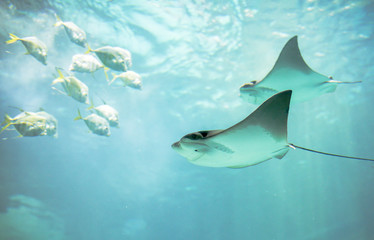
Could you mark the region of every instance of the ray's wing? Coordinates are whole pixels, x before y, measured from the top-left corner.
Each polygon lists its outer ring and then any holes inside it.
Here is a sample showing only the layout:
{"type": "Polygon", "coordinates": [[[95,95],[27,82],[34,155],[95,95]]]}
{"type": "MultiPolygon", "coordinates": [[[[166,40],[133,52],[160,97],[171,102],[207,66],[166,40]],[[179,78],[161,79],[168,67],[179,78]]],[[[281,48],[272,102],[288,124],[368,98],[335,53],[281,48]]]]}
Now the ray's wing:
{"type": "Polygon", "coordinates": [[[317,88],[322,86],[322,84],[329,80],[329,78],[312,70],[305,62],[299,50],[297,36],[294,36],[285,44],[275,64],[270,72],[262,80],[258,82],[257,87],[263,91],[267,89],[277,91],[281,91],[290,89],[295,90],[294,95],[295,99],[306,98],[316,95],[321,92],[330,92],[333,90],[325,90],[317,88]]]}
{"type": "Polygon", "coordinates": [[[270,98],[266,101],[245,119],[233,126],[225,130],[214,136],[212,136],[212,140],[216,138],[221,140],[220,143],[227,136],[229,140],[235,137],[240,138],[244,140],[244,138],[252,138],[257,137],[252,135],[249,129],[253,129],[254,126],[258,126],[264,129],[276,140],[280,142],[282,141],[287,142],[287,123],[289,108],[290,100],[292,92],[291,90],[287,90],[276,94],[270,98]]]}
{"type": "Polygon", "coordinates": [[[294,36],[286,43],[281,52],[272,70],[272,71],[276,70],[280,68],[289,68],[293,69],[298,70],[307,74],[314,71],[306,64],[300,52],[298,44],[297,36],[294,36]]]}

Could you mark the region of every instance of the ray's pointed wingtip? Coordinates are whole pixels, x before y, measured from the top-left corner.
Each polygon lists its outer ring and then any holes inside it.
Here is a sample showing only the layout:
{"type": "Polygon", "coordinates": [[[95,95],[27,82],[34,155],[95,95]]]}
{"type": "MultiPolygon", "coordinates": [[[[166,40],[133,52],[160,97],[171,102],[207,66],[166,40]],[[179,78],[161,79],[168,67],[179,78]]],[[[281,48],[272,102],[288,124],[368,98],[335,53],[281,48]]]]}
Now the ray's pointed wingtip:
{"type": "Polygon", "coordinates": [[[277,102],[278,107],[279,106],[282,106],[286,107],[288,113],[290,102],[291,102],[292,90],[286,90],[281,92],[280,92],[274,95],[269,99],[270,101],[268,102],[277,102]],[[273,100],[270,100],[271,99],[273,100]]]}
{"type": "Polygon", "coordinates": [[[288,42],[294,42],[298,43],[298,35],[295,35],[289,39],[288,42]]]}
{"type": "Polygon", "coordinates": [[[277,94],[275,95],[283,95],[288,97],[291,98],[292,94],[292,90],[286,90],[281,92],[280,92],[277,94]]]}
{"type": "Polygon", "coordinates": [[[286,90],[279,92],[275,94],[269,98],[264,102],[260,105],[266,105],[266,103],[272,103],[277,102],[278,104],[281,103],[285,103],[289,105],[291,100],[292,90],[286,90]]]}

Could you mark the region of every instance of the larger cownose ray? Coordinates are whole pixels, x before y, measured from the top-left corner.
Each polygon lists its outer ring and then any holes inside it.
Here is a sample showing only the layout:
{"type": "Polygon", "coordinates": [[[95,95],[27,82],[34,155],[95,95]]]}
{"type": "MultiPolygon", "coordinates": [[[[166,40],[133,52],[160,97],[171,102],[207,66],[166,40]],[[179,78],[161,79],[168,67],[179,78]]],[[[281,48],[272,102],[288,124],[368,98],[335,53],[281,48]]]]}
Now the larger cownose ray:
{"type": "Polygon", "coordinates": [[[333,77],[328,77],[314,71],[306,64],[300,52],[298,44],[297,36],[293,36],[284,46],[275,64],[270,72],[260,81],[254,81],[245,84],[240,87],[240,96],[247,101],[256,104],[261,103],[276,93],[287,90],[293,90],[293,102],[298,102],[305,101],[326,93],[334,92],[338,84],[343,83],[358,83],[362,81],[349,82],[345,82],[331,79],[333,77]]]}
{"type": "Polygon", "coordinates": [[[224,130],[201,131],[188,134],[181,138],[181,140],[173,144],[172,148],[192,163],[198,165],[210,167],[220,167],[241,168],[261,163],[272,158],[282,159],[290,148],[294,149],[296,148],[321,154],[352,159],[374,161],[374,159],[363,158],[346,156],[322,152],[298,146],[287,141],[287,122],[292,90],[287,90],[276,94],[267,100],[245,119],[238,123],[224,130]]]}

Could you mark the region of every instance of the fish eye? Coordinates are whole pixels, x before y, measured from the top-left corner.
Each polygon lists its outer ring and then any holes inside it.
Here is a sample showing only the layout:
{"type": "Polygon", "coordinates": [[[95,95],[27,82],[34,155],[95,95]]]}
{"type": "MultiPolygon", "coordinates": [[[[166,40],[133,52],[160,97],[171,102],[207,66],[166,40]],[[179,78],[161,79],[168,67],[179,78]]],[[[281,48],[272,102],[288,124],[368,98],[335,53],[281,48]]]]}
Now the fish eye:
{"type": "Polygon", "coordinates": [[[331,80],[333,80],[333,77],[331,76],[327,77],[331,80]]]}
{"type": "Polygon", "coordinates": [[[198,150],[196,149],[193,151],[198,152],[198,150]]]}

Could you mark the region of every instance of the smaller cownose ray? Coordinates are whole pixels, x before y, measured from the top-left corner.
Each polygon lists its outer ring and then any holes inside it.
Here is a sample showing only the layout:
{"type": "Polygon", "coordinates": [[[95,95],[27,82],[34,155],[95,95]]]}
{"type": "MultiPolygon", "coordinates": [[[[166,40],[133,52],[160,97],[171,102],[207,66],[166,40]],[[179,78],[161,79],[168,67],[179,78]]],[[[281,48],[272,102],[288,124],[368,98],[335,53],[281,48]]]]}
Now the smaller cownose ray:
{"type": "Polygon", "coordinates": [[[298,44],[297,36],[293,36],[284,46],[275,64],[270,72],[260,81],[252,81],[241,86],[240,89],[240,97],[247,101],[254,104],[258,104],[264,101],[276,93],[287,90],[293,90],[292,102],[300,102],[305,101],[326,93],[334,92],[338,84],[346,83],[358,83],[362,81],[346,82],[335,80],[331,77],[326,76],[312,70],[305,62],[300,52],[298,44]]]}
{"type": "Polygon", "coordinates": [[[85,47],[87,46],[86,34],[85,31],[78,27],[75,23],[71,22],[66,22],[62,21],[58,15],[56,13],[55,15],[57,22],[53,25],[57,27],[62,25],[64,28],[71,42],[72,42],[78,45],[78,46],[85,47]]]}
{"type": "Polygon", "coordinates": [[[6,44],[10,44],[14,43],[18,41],[21,41],[27,51],[27,52],[24,54],[33,56],[34,58],[40,62],[45,65],[47,65],[47,53],[48,51],[46,45],[41,41],[37,38],[33,36],[31,37],[20,38],[15,35],[10,33],[9,35],[11,39],[6,41],[6,44]]]}
{"type": "Polygon", "coordinates": [[[188,134],[172,145],[173,149],[192,163],[197,165],[211,167],[218,167],[241,168],[251,166],[263,162],[272,158],[282,159],[289,150],[297,148],[299,149],[332,156],[362,160],[374,161],[373,159],[345,156],[322,152],[313,150],[288,143],[287,136],[287,125],[290,100],[292,91],[288,90],[276,94],[267,100],[246,118],[233,126],[223,130],[200,131],[188,134]]]}

